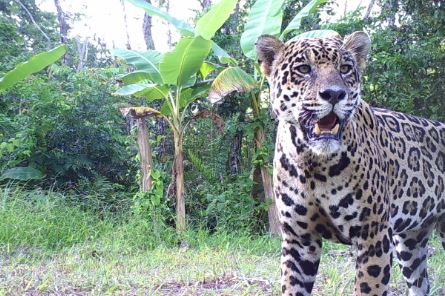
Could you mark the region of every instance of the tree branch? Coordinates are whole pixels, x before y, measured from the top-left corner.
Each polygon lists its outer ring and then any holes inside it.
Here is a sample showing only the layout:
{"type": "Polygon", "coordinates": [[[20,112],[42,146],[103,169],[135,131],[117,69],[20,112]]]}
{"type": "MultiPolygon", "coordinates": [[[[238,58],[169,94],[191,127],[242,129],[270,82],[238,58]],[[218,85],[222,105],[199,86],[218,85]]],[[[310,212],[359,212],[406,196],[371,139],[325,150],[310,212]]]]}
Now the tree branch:
{"type": "Polygon", "coordinates": [[[34,18],[30,11],[27,8],[20,0],[15,0],[25,11],[27,13],[35,27],[38,29],[47,41],[48,42],[48,46],[51,47],[51,41],[47,34],[45,33],[37,23],[34,18]]]}

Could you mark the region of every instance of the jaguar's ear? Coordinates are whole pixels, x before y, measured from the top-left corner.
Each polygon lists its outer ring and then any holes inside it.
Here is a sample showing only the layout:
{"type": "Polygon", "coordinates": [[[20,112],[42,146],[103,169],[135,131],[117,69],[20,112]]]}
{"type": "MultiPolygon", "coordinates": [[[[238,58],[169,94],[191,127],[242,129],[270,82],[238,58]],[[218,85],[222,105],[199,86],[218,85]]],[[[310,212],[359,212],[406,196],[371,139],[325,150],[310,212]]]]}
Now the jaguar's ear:
{"type": "Polygon", "coordinates": [[[284,43],[275,37],[270,35],[263,35],[259,37],[256,43],[256,50],[259,64],[263,73],[266,77],[269,77],[271,71],[272,65],[278,54],[284,46],[284,43]]]}
{"type": "Polygon", "coordinates": [[[365,32],[361,31],[357,31],[345,37],[343,45],[343,48],[349,51],[354,55],[359,68],[362,73],[366,66],[366,63],[371,46],[371,41],[369,37],[365,32]]]}

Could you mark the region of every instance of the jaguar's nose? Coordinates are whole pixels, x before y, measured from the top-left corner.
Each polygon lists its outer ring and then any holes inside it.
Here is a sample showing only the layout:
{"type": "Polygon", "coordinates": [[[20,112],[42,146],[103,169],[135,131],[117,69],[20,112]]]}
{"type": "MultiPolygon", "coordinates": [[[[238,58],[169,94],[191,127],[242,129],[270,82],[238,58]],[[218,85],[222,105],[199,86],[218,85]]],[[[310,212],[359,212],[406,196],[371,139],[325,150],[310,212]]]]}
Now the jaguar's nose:
{"type": "Polygon", "coordinates": [[[325,89],[327,90],[320,91],[319,94],[321,98],[329,102],[333,105],[337,104],[339,101],[343,100],[346,96],[346,92],[342,89],[325,89]]]}

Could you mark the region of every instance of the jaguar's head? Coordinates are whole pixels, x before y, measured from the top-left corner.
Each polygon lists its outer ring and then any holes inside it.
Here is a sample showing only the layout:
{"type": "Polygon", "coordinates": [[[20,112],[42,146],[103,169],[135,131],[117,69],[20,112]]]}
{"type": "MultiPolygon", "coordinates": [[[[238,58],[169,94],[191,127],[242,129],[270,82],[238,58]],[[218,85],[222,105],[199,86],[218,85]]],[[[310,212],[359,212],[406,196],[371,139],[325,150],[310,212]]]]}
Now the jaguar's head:
{"type": "Polygon", "coordinates": [[[340,146],[344,129],[356,109],[360,99],[360,88],[361,74],[364,70],[371,43],[368,35],[363,32],[354,32],[343,40],[338,34],[328,38],[299,39],[284,43],[272,36],[264,35],[259,38],[256,44],[257,55],[263,72],[269,80],[271,101],[273,110],[279,120],[288,122],[296,126],[298,131],[297,135],[317,154],[327,154],[336,152],[340,146]]]}

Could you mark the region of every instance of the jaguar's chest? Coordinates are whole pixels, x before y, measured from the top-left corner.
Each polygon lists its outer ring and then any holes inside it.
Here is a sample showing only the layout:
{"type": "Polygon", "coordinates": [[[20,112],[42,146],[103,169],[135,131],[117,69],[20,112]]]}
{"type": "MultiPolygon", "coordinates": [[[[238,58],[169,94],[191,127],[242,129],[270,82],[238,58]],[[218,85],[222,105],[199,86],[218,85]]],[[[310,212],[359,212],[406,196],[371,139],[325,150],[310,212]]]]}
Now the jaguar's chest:
{"type": "Polygon", "coordinates": [[[339,152],[328,157],[320,157],[309,153],[302,147],[298,146],[298,139],[294,139],[285,131],[279,131],[274,164],[274,178],[276,195],[280,195],[279,204],[279,209],[296,223],[312,228],[324,238],[345,243],[351,243],[351,239],[359,233],[373,233],[377,231],[377,225],[373,226],[367,222],[376,220],[376,216],[383,216],[385,209],[385,172],[380,167],[378,158],[375,154],[371,154],[356,145],[347,146],[339,152]],[[375,227],[376,231],[358,231],[363,224],[368,228],[375,227]],[[369,166],[375,166],[371,170],[369,166]]]}

